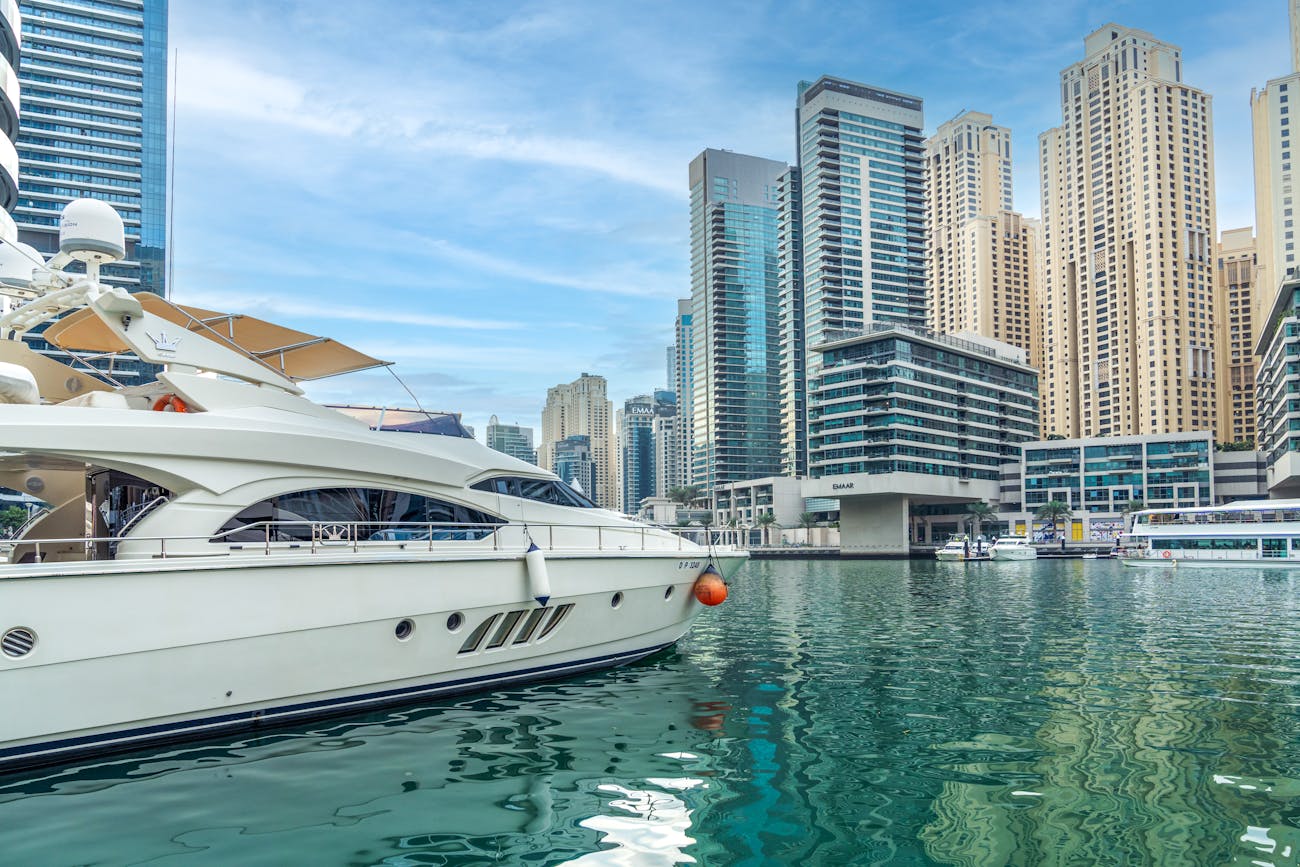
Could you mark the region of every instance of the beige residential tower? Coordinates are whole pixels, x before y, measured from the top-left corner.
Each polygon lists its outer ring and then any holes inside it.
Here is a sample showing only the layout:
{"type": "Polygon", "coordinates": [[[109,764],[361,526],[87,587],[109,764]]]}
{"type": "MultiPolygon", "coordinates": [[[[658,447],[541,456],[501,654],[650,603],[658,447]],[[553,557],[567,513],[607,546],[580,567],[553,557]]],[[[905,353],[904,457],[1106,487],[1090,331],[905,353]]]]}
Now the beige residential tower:
{"type": "Polygon", "coordinates": [[[1180,49],[1142,31],[1111,23],[1085,38],[1085,58],[1061,72],[1062,125],[1040,135],[1045,262],[1042,399],[1045,433],[1073,438],[1215,429],[1216,390],[1213,342],[1214,191],[1211,98],[1185,82],[1180,49]]]}
{"type": "Polygon", "coordinates": [[[1029,222],[1012,210],[1011,134],[1008,128],[994,125],[990,114],[966,112],[945,123],[926,143],[926,189],[930,215],[930,238],[927,253],[927,272],[931,289],[929,327],[940,334],[974,333],[1024,348],[1032,360],[1037,358],[1034,248],[1036,235],[1029,222]]]}

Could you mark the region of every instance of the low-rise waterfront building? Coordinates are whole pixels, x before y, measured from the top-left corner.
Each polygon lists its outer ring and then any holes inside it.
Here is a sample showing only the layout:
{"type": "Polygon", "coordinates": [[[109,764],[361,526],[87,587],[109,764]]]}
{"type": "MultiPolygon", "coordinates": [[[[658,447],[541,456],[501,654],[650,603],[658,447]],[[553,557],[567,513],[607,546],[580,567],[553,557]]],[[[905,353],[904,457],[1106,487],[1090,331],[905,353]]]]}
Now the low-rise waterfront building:
{"type": "Polygon", "coordinates": [[[1071,513],[1061,524],[1067,540],[1075,542],[1113,542],[1122,531],[1127,513],[1137,508],[1192,508],[1266,496],[1262,456],[1254,450],[1216,451],[1213,431],[1050,440],[1025,443],[1020,461],[1004,467],[998,515],[1012,532],[1032,534],[1039,542],[1057,537],[1051,522],[1035,520],[1035,513],[1051,501],[1065,503],[1071,513]]]}
{"type": "Polygon", "coordinates": [[[903,554],[909,549],[910,511],[917,505],[951,505],[1000,499],[1001,467],[1020,458],[1020,445],[1039,437],[1038,373],[1028,364],[1026,350],[990,339],[968,335],[939,336],[925,329],[894,325],[878,325],[858,333],[837,333],[813,349],[821,355],[819,373],[809,384],[809,466],[812,477],[803,484],[803,496],[838,498],[843,549],[846,553],[903,554]]]}
{"type": "Polygon", "coordinates": [[[801,515],[806,509],[802,488],[802,480],[784,476],[775,476],[729,483],[718,487],[714,495],[717,524],[725,526],[734,519],[741,526],[759,527],[758,520],[763,514],[772,514],[777,525],[788,528],[797,526],[801,515]]]}

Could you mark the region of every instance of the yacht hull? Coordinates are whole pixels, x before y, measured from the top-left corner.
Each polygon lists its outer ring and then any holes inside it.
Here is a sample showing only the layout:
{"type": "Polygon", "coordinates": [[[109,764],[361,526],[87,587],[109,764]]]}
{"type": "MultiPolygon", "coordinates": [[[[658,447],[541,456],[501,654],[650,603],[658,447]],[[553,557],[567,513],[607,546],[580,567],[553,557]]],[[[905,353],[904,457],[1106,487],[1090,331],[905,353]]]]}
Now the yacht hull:
{"type": "Polygon", "coordinates": [[[1037,551],[1034,549],[1008,549],[1010,548],[999,549],[995,546],[991,551],[991,556],[994,561],[1024,561],[1037,559],[1037,551]]]}
{"type": "MultiPolygon", "coordinates": [[[[131,571],[127,563],[75,564],[110,568],[53,568],[0,583],[0,632],[21,626],[37,637],[32,652],[16,660],[0,654],[0,693],[16,702],[0,719],[0,770],[66,760],[80,753],[105,752],[254,725],[274,724],[624,664],[671,645],[682,637],[702,608],[690,591],[706,560],[699,552],[620,552],[616,554],[551,554],[548,559],[552,597],[544,610],[529,595],[524,557],[408,555],[362,558],[351,556],[271,557],[199,562],[189,559],[154,560],[145,571],[131,571]]],[[[729,577],[743,564],[743,555],[722,554],[715,559],[729,577]]]]}

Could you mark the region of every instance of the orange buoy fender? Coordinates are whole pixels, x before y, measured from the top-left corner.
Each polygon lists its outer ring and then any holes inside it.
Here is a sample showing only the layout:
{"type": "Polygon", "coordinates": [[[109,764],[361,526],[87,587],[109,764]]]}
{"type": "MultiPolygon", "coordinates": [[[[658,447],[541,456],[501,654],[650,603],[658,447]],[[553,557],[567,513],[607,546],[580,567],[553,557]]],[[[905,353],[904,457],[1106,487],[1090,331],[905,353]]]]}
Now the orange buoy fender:
{"type": "Polygon", "coordinates": [[[722,603],[727,597],[727,585],[714,565],[709,564],[697,579],[694,585],[694,595],[699,602],[707,606],[715,606],[722,603]]]}
{"type": "Polygon", "coordinates": [[[165,394],[156,400],[152,406],[152,411],[171,411],[184,413],[188,411],[188,407],[184,400],[175,394],[165,394]]]}

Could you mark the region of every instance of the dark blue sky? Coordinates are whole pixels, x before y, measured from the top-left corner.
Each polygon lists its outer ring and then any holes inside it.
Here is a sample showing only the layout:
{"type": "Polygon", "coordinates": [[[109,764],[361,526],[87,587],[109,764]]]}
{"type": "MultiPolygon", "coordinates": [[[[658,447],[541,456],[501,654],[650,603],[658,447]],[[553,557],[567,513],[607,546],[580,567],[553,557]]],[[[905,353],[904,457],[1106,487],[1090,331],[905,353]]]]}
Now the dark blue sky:
{"type": "MultiPolygon", "coordinates": [[[[448,2],[369,0],[362,4],[172,0],[172,42],[179,55],[174,234],[176,301],[251,313],[336,338],[393,361],[427,408],[460,410],[481,434],[489,414],[536,426],[548,387],[587,372],[606,375],[614,403],[662,385],[675,298],[689,295],[686,165],[704,147],[726,148],[775,159],[793,160],[795,83],[827,73],[921,96],[928,130],[964,109],[987,111],[1014,131],[1016,207],[1038,214],[1036,136],[1059,121],[1058,72],[1081,57],[1084,35],[1113,20],[1183,47],[1186,81],[1213,94],[1219,226],[1227,229],[1253,223],[1249,90],[1290,71],[1286,4],[1280,0],[1226,4],[1158,2],[726,2],[448,2]]],[[[359,374],[313,385],[317,399],[408,405],[410,400],[387,374],[359,374]]]]}

